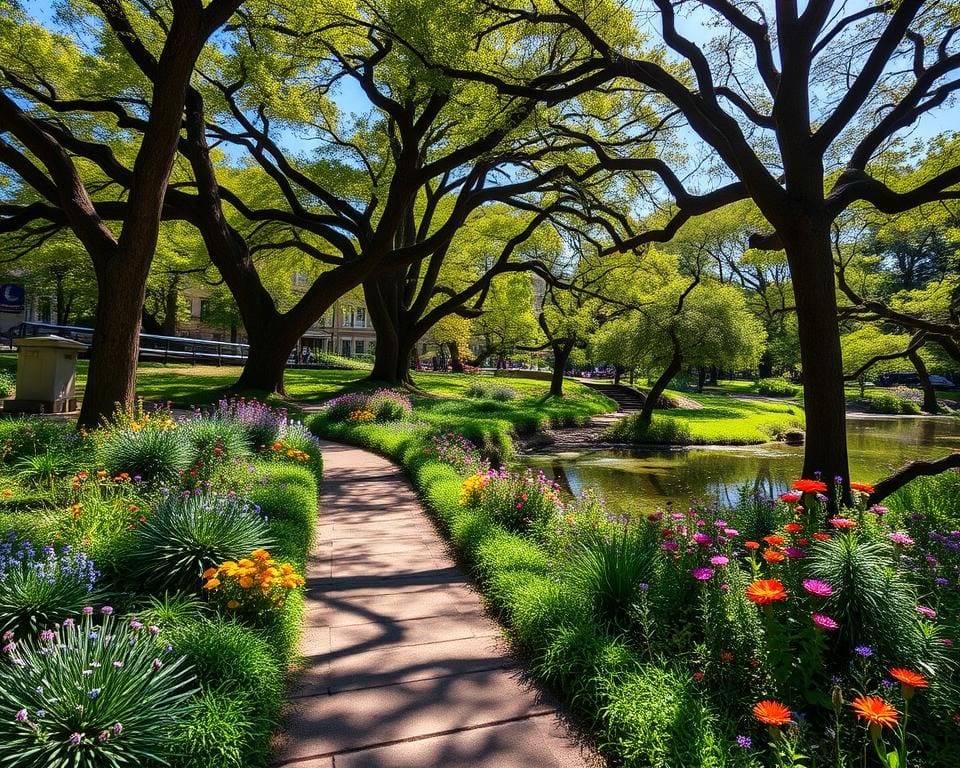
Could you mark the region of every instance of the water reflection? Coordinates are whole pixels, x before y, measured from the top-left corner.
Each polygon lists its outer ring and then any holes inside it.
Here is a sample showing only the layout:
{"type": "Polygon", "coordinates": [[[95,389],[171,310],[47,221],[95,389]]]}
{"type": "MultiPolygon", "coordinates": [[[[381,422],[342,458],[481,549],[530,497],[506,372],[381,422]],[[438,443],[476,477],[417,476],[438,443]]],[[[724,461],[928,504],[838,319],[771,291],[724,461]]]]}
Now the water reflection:
{"type": "MultiPolygon", "coordinates": [[[[796,479],[802,465],[803,448],[774,443],[758,446],[697,448],[677,450],[610,450],[560,454],[544,454],[525,457],[522,464],[542,469],[575,494],[587,486],[597,488],[614,511],[631,511],[652,508],[670,501],[684,505],[692,498],[715,500],[724,505],[736,503],[741,488],[745,486],[772,495],[786,489],[791,480],[796,479]]],[[[874,482],[910,460],[935,458],[960,448],[960,419],[949,417],[930,418],[863,417],[848,419],[848,443],[852,478],[862,482],[874,482]]]]}

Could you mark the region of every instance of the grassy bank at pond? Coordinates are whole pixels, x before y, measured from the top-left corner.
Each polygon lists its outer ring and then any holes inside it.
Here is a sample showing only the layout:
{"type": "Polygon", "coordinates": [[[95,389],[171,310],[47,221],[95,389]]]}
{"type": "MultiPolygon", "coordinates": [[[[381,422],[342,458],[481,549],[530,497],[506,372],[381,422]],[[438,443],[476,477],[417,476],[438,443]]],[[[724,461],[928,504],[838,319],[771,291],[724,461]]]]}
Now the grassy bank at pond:
{"type": "Polygon", "coordinates": [[[678,408],[657,410],[649,427],[643,427],[636,416],[627,417],[613,425],[607,435],[615,441],[645,444],[692,445],[725,444],[730,445],[758,444],[778,439],[788,430],[802,428],[804,421],[802,408],[787,402],[744,399],[721,395],[681,393],[683,397],[698,403],[701,408],[678,408]]]}

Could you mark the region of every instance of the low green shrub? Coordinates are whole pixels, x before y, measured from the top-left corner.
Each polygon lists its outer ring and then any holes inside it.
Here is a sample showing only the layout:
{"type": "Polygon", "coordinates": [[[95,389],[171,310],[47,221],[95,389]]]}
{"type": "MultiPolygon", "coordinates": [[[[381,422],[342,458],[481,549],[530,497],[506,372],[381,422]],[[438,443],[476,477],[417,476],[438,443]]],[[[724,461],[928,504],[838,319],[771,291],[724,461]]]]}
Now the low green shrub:
{"type": "Polygon", "coordinates": [[[795,397],[799,392],[801,388],[781,378],[766,378],[760,380],[757,385],[758,394],[774,397],[795,397]]]}
{"type": "Polygon", "coordinates": [[[194,465],[201,463],[205,465],[216,464],[246,457],[251,453],[247,428],[239,422],[225,419],[216,420],[206,419],[195,419],[184,424],[181,429],[191,448],[192,452],[190,463],[194,465]]]}
{"type": "Polygon", "coordinates": [[[268,765],[263,745],[268,743],[274,725],[272,720],[258,716],[250,693],[225,690],[209,690],[194,701],[185,720],[173,738],[170,750],[173,755],[173,765],[177,768],[258,768],[268,765]]]}
{"type": "Polygon", "coordinates": [[[67,618],[79,616],[83,608],[103,598],[104,593],[97,583],[99,576],[94,564],[84,552],[63,546],[58,553],[51,545],[38,551],[30,541],[16,539],[11,533],[0,545],[0,633],[9,633],[11,637],[22,637],[51,627],[67,618]]]}
{"type": "Polygon", "coordinates": [[[881,414],[904,415],[915,415],[921,413],[920,404],[911,399],[902,398],[891,392],[882,391],[866,392],[864,398],[870,411],[881,414]]]}
{"type": "Polygon", "coordinates": [[[895,492],[884,501],[891,513],[901,521],[911,514],[928,516],[933,528],[957,529],[960,525],[960,471],[949,471],[932,476],[916,478],[895,492]]]}
{"type": "Polygon", "coordinates": [[[190,443],[178,428],[160,429],[149,428],[140,430],[126,429],[113,430],[106,438],[100,447],[97,458],[100,464],[115,475],[126,473],[132,477],[138,477],[145,481],[173,481],[190,466],[192,455],[190,443]]]}
{"type": "Polygon", "coordinates": [[[640,414],[634,414],[618,421],[608,430],[607,437],[612,440],[626,442],[646,444],[681,445],[691,444],[692,440],[689,427],[682,420],[655,414],[649,423],[644,423],[640,418],[640,414]]]}
{"type": "Polygon", "coordinates": [[[134,578],[142,581],[144,586],[158,592],[182,590],[196,593],[202,585],[201,576],[208,568],[217,566],[225,560],[243,557],[260,548],[269,549],[275,543],[266,522],[255,504],[240,498],[210,494],[184,492],[186,496],[171,496],[161,503],[138,531],[131,566],[134,578]]]}
{"type": "Polygon", "coordinates": [[[14,394],[16,383],[14,375],[7,371],[0,371],[0,398],[5,398],[10,397],[14,394]]]}
{"type": "Polygon", "coordinates": [[[0,764],[28,768],[89,768],[152,765],[169,760],[172,737],[189,712],[188,702],[196,692],[192,670],[179,651],[165,652],[163,643],[139,622],[116,622],[105,607],[98,626],[88,614],[78,624],[69,619],[57,630],[47,630],[20,643],[8,653],[12,663],[0,663],[0,764]]]}
{"type": "Polygon", "coordinates": [[[54,492],[57,480],[70,472],[72,461],[70,457],[61,454],[52,449],[46,452],[22,457],[14,465],[17,481],[30,486],[43,488],[49,492],[54,492]]]}

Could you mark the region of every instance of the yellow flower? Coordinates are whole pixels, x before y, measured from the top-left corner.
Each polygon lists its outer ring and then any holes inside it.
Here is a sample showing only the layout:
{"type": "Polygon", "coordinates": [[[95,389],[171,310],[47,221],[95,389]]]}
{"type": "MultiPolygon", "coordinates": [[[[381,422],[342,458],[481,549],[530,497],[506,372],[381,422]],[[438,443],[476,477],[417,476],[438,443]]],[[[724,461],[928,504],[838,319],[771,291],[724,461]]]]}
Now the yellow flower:
{"type": "Polygon", "coordinates": [[[285,563],[281,565],[281,571],[286,577],[294,572],[293,568],[289,563],[285,563]]]}
{"type": "Polygon", "coordinates": [[[251,568],[255,567],[255,563],[251,560],[246,558],[244,558],[238,561],[238,565],[243,568],[251,568]]]}
{"type": "Polygon", "coordinates": [[[269,552],[264,549],[259,549],[252,552],[251,557],[255,560],[264,560],[269,559],[269,552]]]}
{"type": "Polygon", "coordinates": [[[253,586],[253,580],[248,576],[242,576],[239,580],[240,587],[244,589],[248,589],[253,586]]]}
{"type": "Polygon", "coordinates": [[[216,578],[212,578],[207,581],[204,585],[204,589],[212,590],[215,589],[221,585],[220,580],[216,578]]]}

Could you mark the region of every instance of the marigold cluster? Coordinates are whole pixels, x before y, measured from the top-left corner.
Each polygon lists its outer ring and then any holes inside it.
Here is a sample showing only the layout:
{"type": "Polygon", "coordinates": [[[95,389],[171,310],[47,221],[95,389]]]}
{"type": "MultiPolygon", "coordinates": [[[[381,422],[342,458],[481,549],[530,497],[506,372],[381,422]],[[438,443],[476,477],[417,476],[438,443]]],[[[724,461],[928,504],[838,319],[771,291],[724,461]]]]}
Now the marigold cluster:
{"type": "Polygon", "coordinates": [[[282,441],[276,441],[271,447],[274,456],[279,458],[286,457],[296,461],[305,462],[309,461],[311,457],[307,452],[295,448],[282,441]]]}
{"type": "Polygon", "coordinates": [[[228,560],[216,568],[209,568],[203,574],[205,590],[212,591],[220,590],[231,597],[227,604],[228,608],[238,608],[242,602],[237,597],[246,597],[245,593],[257,593],[276,605],[283,605],[287,591],[302,586],[305,582],[289,563],[277,563],[265,549],[258,549],[248,557],[236,561],[228,560]]]}
{"type": "Polygon", "coordinates": [[[358,409],[350,412],[346,417],[346,421],[357,424],[372,422],[376,420],[375,414],[371,411],[367,409],[358,409]]]}

